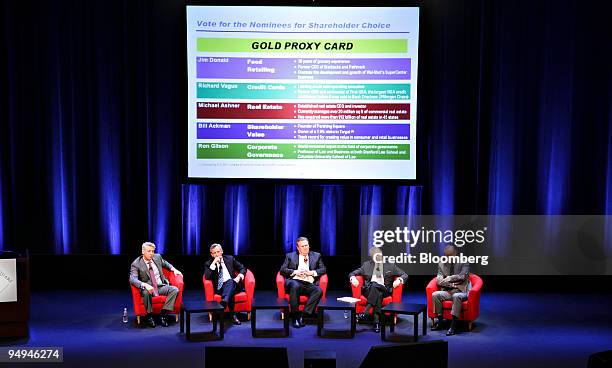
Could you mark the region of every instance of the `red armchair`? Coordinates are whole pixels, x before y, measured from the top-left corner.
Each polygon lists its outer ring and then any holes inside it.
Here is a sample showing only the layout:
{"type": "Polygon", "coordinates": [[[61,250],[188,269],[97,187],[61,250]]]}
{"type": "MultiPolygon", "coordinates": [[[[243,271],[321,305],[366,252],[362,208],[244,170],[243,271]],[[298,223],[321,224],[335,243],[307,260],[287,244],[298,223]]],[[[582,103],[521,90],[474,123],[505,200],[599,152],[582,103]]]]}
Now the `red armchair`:
{"type": "MultiPolygon", "coordinates": [[[[278,272],[276,277],[276,281],[278,296],[278,298],[283,298],[289,300],[289,295],[285,291],[285,278],[278,272]]],[[[322,299],[326,299],[326,294],[328,283],[328,278],[327,274],[322,274],[319,279],[319,286],[323,292],[322,299]]],[[[306,303],[309,297],[301,294],[299,302],[299,311],[303,310],[306,303]]]]}
{"type": "MultiPolygon", "coordinates": [[[[475,274],[471,273],[470,272],[469,277],[471,284],[471,288],[468,294],[468,299],[462,303],[462,311],[459,320],[468,321],[468,329],[471,330],[474,321],[478,318],[479,314],[480,298],[483,282],[481,278],[475,274]]],[[[436,316],[433,311],[432,294],[439,289],[437,283],[437,278],[434,277],[428,284],[426,289],[428,309],[428,317],[433,318],[436,316]]],[[[451,312],[452,301],[443,301],[443,317],[446,319],[452,319],[451,312]]]]}
{"type": "MultiPolygon", "coordinates": [[[[235,304],[234,308],[234,312],[247,312],[247,317],[250,321],[250,315],[253,297],[254,296],[255,280],[253,273],[248,268],[243,280],[245,291],[235,294],[234,299],[235,304]]],[[[212,281],[205,278],[204,274],[202,278],[206,301],[212,301],[221,302],[221,295],[214,293],[214,287],[212,281]]],[[[227,306],[225,310],[226,312],[229,310],[227,306]]],[[[212,319],[211,313],[208,317],[212,319]]],[[[234,277],[238,275],[235,273],[234,277]]]]}
{"type": "MultiPolygon", "coordinates": [[[[362,293],[362,287],[364,283],[363,276],[355,276],[359,282],[358,286],[353,286],[351,283],[352,294],[353,298],[361,299],[356,306],[356,312],[361,313],[365,312],[365,307],[367,303],[367,299],[362,293]]],[[[382,299],[382,306],[386,306],[388,304],[392,302],[397,302],[401,303],[402,299],[402,295],[404,283],[400,283],[397,287],[393,289],[391,296],[382,299]]],[[[399,277],[395,277],[394,280],[399,277]]]]}
{"type": "MultiPolygon", "coordinates": [[[[351,290],[353,293],[353,298],[359,299],[356,306],[357,313],[361,313],[365,312],[365,307],[368,302],[367,298],[361,294],[361,288],[363,285],[363,276],[355,276],[359,282],[359,285],[355,286],[351,285],[351,290]]],[[[389,297],[383,298],[382,303],[383,307],[391,302],[402,303],[402,293],[404,289],[404,284],[400,283],[397,287],[393,289],[393,293],[389,297]]],[[[393,323],[397,323],[397,316],[393,319],[393,323]]],[[[394,282],[397,278],[397,275],[393,280],[394,282]]]]}
{"type": "MultiPolygon", "coordinates": [[[[180,312],[180,308],[182,301],[182,295],[184,287],[183,276],[175,276],[173,272],[172,272],[164,268],[162,270],[170,285],[176,286],[179,290],[172,313],[175,313],[175,320],[178,321],[180,312]]],[[[140,317],[147,314],[139,289],[133,285],[130,284],[131,288],[134,310],[137,319],[137,323],[140,324],[140,317]]],[[[157,314],[160,313],[166,298],[163,294],[152,298],[153,309],[153,313],[157,314]]]]}

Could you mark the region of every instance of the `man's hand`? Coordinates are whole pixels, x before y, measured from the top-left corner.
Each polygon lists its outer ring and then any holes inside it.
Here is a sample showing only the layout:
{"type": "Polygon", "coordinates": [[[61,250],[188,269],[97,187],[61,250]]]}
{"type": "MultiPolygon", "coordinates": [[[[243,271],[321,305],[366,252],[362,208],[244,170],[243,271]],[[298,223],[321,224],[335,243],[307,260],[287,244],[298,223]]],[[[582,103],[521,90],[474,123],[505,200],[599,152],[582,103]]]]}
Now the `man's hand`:
{"type": "Polygon", "coordinates": [[[180,276],[184,275],[177,269],[174,269],[173,272],[175,276],[180,276]]]}
{"type": "Polygon", "coordinates": [[[296,271],[296,274],[297,276],[302,278],[307,277],[314,276],[314,271],[307,271],[303,270],[305,271],[296,271]]]}
{"type": "Polygon", "coordinates": [[[154,290],[152,286],[147,283],[144,282],[142,283],[146,289],[150,294],[153,293],[154,290]]]}
{"type": "Polygon", "coordinates": [[[242,279],[243,278],[239,275],[237,276],[233,279],[237,284],[239,284],[242,279]]]}
{"type": "Polygon", "coordinates": [[[354,276],[353,275],[350,279],[350,283],[351,281],[352,286],[357,287],[359,286],[359,282],[357,278],[354,276]]]}
{"type": "Polygon", "coordinates": [[[399,278],[397,279],[393,282],[393,288],[395,288],[399,286],[402,282],[403,281],[399,278]]]}

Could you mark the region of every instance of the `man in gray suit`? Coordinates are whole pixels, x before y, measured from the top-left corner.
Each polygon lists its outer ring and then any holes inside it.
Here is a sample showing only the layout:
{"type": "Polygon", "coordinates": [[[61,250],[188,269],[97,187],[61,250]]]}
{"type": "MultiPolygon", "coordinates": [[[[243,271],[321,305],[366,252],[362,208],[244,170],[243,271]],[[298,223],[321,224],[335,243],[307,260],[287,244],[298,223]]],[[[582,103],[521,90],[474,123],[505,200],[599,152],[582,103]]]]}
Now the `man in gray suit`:
{"type": "Polygon", "coordinates": [[[358,281],[356,276],[362,276],[364,280],[362,288],[362,295],[367,298],[367,304],[365,308],[365,312],[358,316],[359,320],[367,320],[370,316],[370,310],[373,309],[374,328],[374,332],[380,332],[380,320],[382,304],[382,300],[386,297],[392,295],[394,288],[406,283],[408,279],[408,275],[395,264],[391,263],[383,262],[383,254],[380,248],[372,247],[369,252],[371,259],[364,262],[360,267],[349,274],[349,280],[352,285],[358,287],[358,281]]]}
{"type": "MultiPolygon", "coordinates": [[[[466,300],[470,288],[469,277],[469,265],[466,263],[455,263],[451,262],[445,263],[440,262],[438,265],[437,278],[437,283],[440,289],[432,294],[432,300],[434,312],[437,316],[432,325],[432,330],[439,330],[443,321],[443,301],[452,300],[452,307],[451,311],[452,319],[450,327],[445,335],[450,336],[455,334],[456,322],[462,310],[462,302],[466,300]]],[[[448,257],[452,257],[457,255],[457,250],[455,246],[451,244],[444,247],[444,255],[448,257]]]]}
{"type": "Polygon", "coordinates": [[[183,274],[168,262],[164,260],[160,254],[155,254],[155,244],[148,242],[142,243],[142,255],[135,259],[131,265],[129,282],[140,290],[141,295],[147,313],[145,320],[149,327],[155,327],[155,324],[152,313],[152,297],[159,295],[166,295],[167,297],[160,314],[160,324],[165,327],[168,327],[167,316],[168,311],[172,311],[179,291],[177,287],[170,285],[168,280],[163,273],[162,268],[168,269],[178,276],[183,274]]]}

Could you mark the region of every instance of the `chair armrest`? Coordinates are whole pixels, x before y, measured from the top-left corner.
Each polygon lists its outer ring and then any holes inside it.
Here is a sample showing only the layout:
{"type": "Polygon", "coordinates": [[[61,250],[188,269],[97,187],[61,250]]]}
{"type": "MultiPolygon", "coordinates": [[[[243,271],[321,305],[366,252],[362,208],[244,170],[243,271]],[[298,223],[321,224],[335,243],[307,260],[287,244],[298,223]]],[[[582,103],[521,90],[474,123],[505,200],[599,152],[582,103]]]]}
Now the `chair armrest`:
{"type": "Polygon", "coordinates": [[[437,277],[434,277],[429,283],[426,288],[427,303],[428,309],[428,314],[430,317],[434,317],[435,315],[433,310],[433,306],[432,297],[433,292],[438,291],[437,277]]]}
{"type": "Polygon", "coordinates": [[[276,282],[277,288],[278,298],[285,298],[285,279],[278,271],[276,278],[276,282]]]}
{"type": "Polygon", "coordinates": [[[475,309],[479,309],[479,305],[480,297],[481,292],[480,289],[471,289],[468,293],[468,303],[472,306],[477,308],[475,309]]]}
{"type": "Polygon", "coordinates": [[[328,284],[328,276],[327,274],[323,274],[319,279],[319,287],[321,288],[322,292],[322,299],[325,299],[326,297],[326,292],[328,284]]]}
{"type": "Polygon", "coordinates": [[[428,284],[425,291],[433,293],[434,291],[438,291],[439,289],[437,282],[437,278],[433,278],[428,284]]]}
{"type": "Polygon", "coordinates": [[[181,293],[184,289],[184,280],[182,275],[176,275],[172,274],[172,279],[169,279],[170,284],[177,287],[181,293]]]}
{"type": "Polygon", "coordinates": [[[130,284],[130,288],[133,300],[134,303],[141,302],[142,298],[140,292],[140,290],[136,287],[134,285],[130,284]]]}
{"type": "Polygon", "coordinates": [[[214,300],[214,288],[211,280],[206,279],[204,275],[203,275],[202,279],[205,295],[205,300],[209,302],[214,300]]]}
{"type": "MultiPolygon", "coordinates": [[[[401,303],[402,299],[403,289],[404,286],[407,286],[403,283],[400,283],[397,287],[393,289],[392,296],[392,301],[394,302],[401,303]]],[[[399,278],[397,277],[395,277],[395,280],[399,278]]]]}
{"type": "Polygon", "coordinates": [[[474,282],[472,287],[468,293],[468,304],[470,305],[469,312],[467,318],[470,320],[475,320],[479,316],[480,302],[481,290],[483,283],[481,279],[477,277],[478,282],[474,282]]]}
{"type": "Polygon", "coordinates": [[[179,290],[177,297],[175,301],[174,310],[175,313],[179,313],[181,304],[182,304],[182,296],[184,289],[184,280],[182,275],[176,275],[176,276],[172,273],[173,278],[172,276],[173,281],[170,281],[171,285],[176,286],[179,290]]]}
{"type": "Polygon", "coordinates": [[[472,290],[476,291],[480,293],[481,289],[483,285],[482,279],[479,277],[477,277],[473,276],[474,280],[474,282],[472,282],[472,278],[471,277],[470,281],[472,285],[470,291],[472,290]]]}
{"type": "Polygon", "coordinates": [[[254,275],[251,271],[247,269],[247,271],[245,275],[244,282],[245,291],[247,295],[247,301],[250,306],[251,306],[254,293],[255,285],[255,279],[254,275]]]}
{"type": "Polygon", "coordinates": [[[131,296],[132,294],[133,310],[134,314],[138,316],[146,314],[142,300],[141,294],[140,293],[140,289],[131,284],[130,283],[131,296]]]}
{"type": "Polygon", "coordinates": [[[353,284],[350,284],[352,293],[352,297],[355,298],[360,299],[361,295],[361,291],[364,281],[363,277],[361,276],[355,276],[357,279],[359,283],[358,282],[358,286],[353,286],[353,284]]]}
{"type": "Polygon", "coordinates": [[[178,291],[183,291],[184,287],[183,275],[175,275],[174,272],[168,270],[164,268],[163,272],[165,276],[168,280],[170,285],[176,286],[180,290],[178,291]]]}

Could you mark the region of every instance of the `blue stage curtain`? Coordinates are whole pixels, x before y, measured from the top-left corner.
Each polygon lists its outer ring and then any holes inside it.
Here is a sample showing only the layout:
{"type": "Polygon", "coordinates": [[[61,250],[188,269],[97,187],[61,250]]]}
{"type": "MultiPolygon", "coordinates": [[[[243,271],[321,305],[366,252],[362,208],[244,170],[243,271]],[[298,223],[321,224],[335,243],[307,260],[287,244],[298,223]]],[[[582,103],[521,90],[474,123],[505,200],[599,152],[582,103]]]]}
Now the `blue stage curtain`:
{"type": "Polygon", "coordinates": [[[205,227],[202,214],[206,204],[207,198],[205,186],[189,185],[183,185],[182,188],[182,232],[183,254],[202,254],[202,249],[206,250],[208,248],[202,246],[202,241],[203,231],[205,227]]]}
{"type": "MultiPolygon", "coordinates": [[[[366,232],[367,239],[363,238],[364,234],[360,231],[359,238],[359,246],[367,244],[368,248],[372,246],[372,240],[371,236],[374,231],[382,228],[382,223],[379,215],[383,215],[382,188],[380,185],[368,185],[361,187],[360,206],[360,212],[361,216],[360,221],[360,228],[367,229],[367,234],[366,232]]],[[[365,256],[365,248],[362,248],[362,256],[365,256]]]]}
{"type": "MultiPolygon", "coordinates": [[[[0,225],[0,249],[29,249],[35,253],[139,254],[142,241],[155,241],[160,252],[207,255],[210,243],[221,242],[230,254],[279,254],[293,249],[296,236],[308,236],[314,248],[328,255],[355,254],[360,244],[359,224],[362,214],[612,214],[612,48],[609,38],[610,2],[566,0],[555,1],[451,0],[423,2],[420,51],[418,120],[420,184],[412,186],[389,184],[370,185],[252,184],[197,184],[184,182],[186,124],[184,38],[184,2],[127,0],[88,1],[52,0],[37,3],[9,0],[0,3],[0,225]]],[[[509,245],[499,242],[495,252],[505,253],[509,245]]]]}
{"type": "Polygon", "coordinates": [[[277,185],[275,188],[275,198],[274,202],[275,210],[275,215],[274,224],[275,228],[280,229],[280,244],[282,244],[284,252],[289,252],[295,249],[295,240],[300,236],[305,236],[309,237],[310,233],[305,233],[304,222],[304,217],[307,205],[304,195],[304,186],[300,185],[277,185]]]}
{"type": "Polygon", "coordinates": [[[224,223],[225,227],[225,245],[232,250],[234,255],[248,253],[251,245],[249,238],[249,210],[248,185],[226,185],[225,202],[225,219],[224,223]]]}
{"type": "Polygon", "coordinates": [[[344,198],[343,187],[339,185],[327,185],[323,187],[323,194],[320,202],[321,206],[320,215],[320,240],[321,252],[326,255],[336,255],[338,239],[336,231],[344,228],[343,213],[343,206],[344,198]]]}

